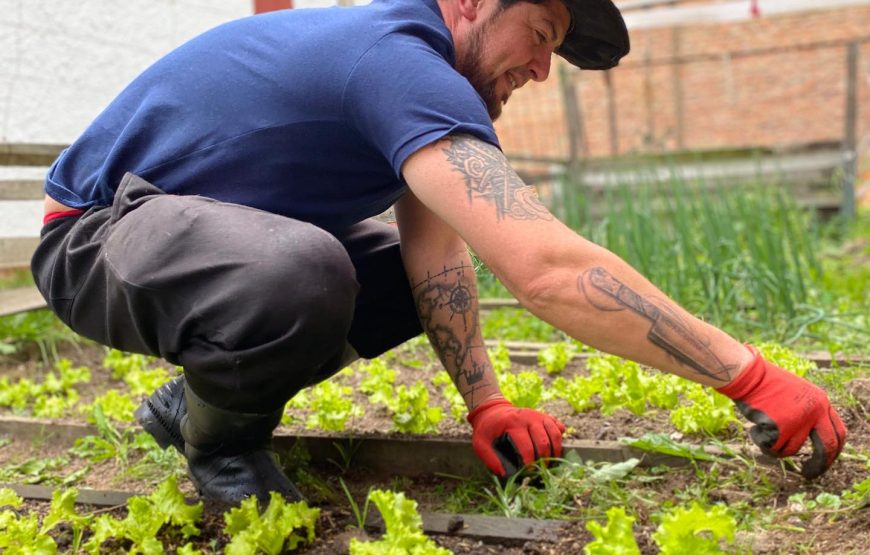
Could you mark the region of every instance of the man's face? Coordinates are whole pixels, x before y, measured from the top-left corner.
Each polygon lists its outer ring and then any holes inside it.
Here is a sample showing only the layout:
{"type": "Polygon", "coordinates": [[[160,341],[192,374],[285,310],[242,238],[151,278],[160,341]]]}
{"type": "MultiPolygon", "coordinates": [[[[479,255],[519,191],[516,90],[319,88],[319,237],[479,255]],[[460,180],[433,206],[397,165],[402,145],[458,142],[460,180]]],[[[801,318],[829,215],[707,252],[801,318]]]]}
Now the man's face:
{"type": "Polygon", "coordinates": [[[505,9],[499,8],[497,0],[482,0],[478,5],[477,18],[471,22],[461,39],[456,41],[456,70],[466,77],[484,101],[493,121],[497,119],[513,90],[521,87],[530,80],[544,81],[549,74],[552,53],[562,41],[570,24],[570,15],[562,0],[546,0],[542,3],[519,2],[505,9]]]}

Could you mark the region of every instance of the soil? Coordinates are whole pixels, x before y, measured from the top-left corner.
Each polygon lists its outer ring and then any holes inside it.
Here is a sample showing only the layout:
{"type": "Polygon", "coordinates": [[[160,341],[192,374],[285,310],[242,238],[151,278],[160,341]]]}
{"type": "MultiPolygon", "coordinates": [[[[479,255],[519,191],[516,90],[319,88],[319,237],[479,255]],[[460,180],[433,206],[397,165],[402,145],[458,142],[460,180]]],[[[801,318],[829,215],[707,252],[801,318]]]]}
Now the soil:
{"type": "MultiPolygon", "coordinates": [[[[740,509],[742,514],[758,514],[748,531],[739,531],[736,545],[756,553],[870,553],[870,509],[844,511],[797,511],[787,503],[791,495],[805,492],[809,500],[822,491],[837,494],[870,477],[870,425],[867,395],[869,369],[845,388],[844,399],[834,398],[849,432],[849,444],[837,464],[818,480],[806,481],[797,474],[773,467],[705,463],[674,469],[644,469],[629,483],[631,495],[622,500],[638,517],[634,530],[643,554],[658,552],[651,537],[657,526],[656,516],[663,506],[686,504],[700,496],[710,503],[723,502],[740,509]]],[[[458,498],[470,497],[459,510],[466,512],[494,508],[483,494],[483,488],[493,489],[494,482],[469,482],[455,477],[433,476],[414,478],[378,475],[359,468],[342,469],[331,465],[322,467],[286,460],[289,473],[313,504],[321,508],[316,542],[298,552],[315,554],[346,553],[351,537],[366,539],[366,533],[355,527],[355,520],[339,479],[346,484],[355,500],[361,502],[370,487],[397,489],[418,501],[421,511],[455,512],[458,498]]],[[[133,454],[125,466],[117,458],[94,464],[68,453],[69,446],[35,439],[29,442],[12,441],[0,447],[0,470],[33,459],[46,461],[58,456],[58,470],[32,477],[32,481],[60,487],[62,477],[80,473],[76,487],[149,493],[166,474],[167,465],[133,478],[127,470],[142,462],[140,454],[133,454]]],[[[677,435],[664,410],[638,417],[623,410],[606,417],[594,411],[576,415],[563,401],[550,401],[540,408],[564,420],[573,438],[607,440],[639,436],[647,432],[666,433],[684,441],[703,443],[703,438],[677,435]]],[[[564,534],[554,542],[528,542],[517,545],[483,543],[469,538],[434,536],[437,543],[458,553],[555,554],[582,553],[582,546],[592,539],[583,521],[593,513],[595,520],[604,521],[603,512],[589,513],[602,492],[589,490],[574,496],[575,507],[563,516],[572,520],[564,534]]],[[[123,383],[112,379],[109,371],[101,367],[105,349],[92,344],[60,345],[61,355],[71,359],[74,366],[86,365],[92,369],[92,382],[77,387],[83,404],[110,388],[128,390],[123,383]]],[[[420,379],[427,383],[440,367],[426,346],[414,341],[386,355],[390,366],[400,370],[396,384],[410,385],[420,379]]],[[[359,435],[375,433],[394,434],[387,409],[372,405],[358,390],[359,374],[341,373],[332,379],[351,387],[356,404],[365,407],[365,413],[349,421],[347,432],[359,435]]],[[[0,375],[12,381],[23,376],[34,380],[48,371],[35,350],[0,358],[0,375]]],[[[430,385],[430,405],[442,406],[445,416],[434,435],[468,439],[471,427],[454,419],[440,389],[430,385]]],[[[211,539],[224,544],[222,514],[212,511],[204,520],[201,546],[208,550],[211,539]]],[[[177,456],[167,464],[178,471],[181,490],[193,498],[195,490],[183,474],[183,460],[177,456]]],[[[290,410],[295,420],[281,430],[289,434],[305,431],[306,411],[290,410]]],[[[732,444],[748,444],[745,432],[736,428],[720,437],[732,444]]],[[[585,371],[582,364],[572,364],[561,374],[568,377],[585,371]]],[[[28,501],[28,508],[45,511],[45,502],[28,501]]],[[[539,369],[547,385],[555,379],[539,369]]],[[[535,369],[514,364],[513,371],[535,369]]],[[[25,476],[14,475],[18,483],[29,481],[25,476]]],[[[117,545],[116,552],[123,552],[125,546],[117,545]]]]}

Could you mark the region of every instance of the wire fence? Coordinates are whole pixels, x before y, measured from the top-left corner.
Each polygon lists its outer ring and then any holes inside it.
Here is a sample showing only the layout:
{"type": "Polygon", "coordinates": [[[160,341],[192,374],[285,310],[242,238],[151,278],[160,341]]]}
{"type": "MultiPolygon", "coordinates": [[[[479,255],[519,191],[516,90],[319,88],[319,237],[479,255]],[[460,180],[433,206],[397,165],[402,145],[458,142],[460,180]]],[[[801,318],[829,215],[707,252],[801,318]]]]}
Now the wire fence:
{"type": "MultiPolygon", "coordinates": [[[[559,62],[549,82],[532,84],[515,94],[497,127],[505,151],[525,178],[544,184],[553,176],[611,168],[616,157],[623,166],[628,159],[635,168],[638,163],[706,163],[720,166],[723,159],[775,156],[784,162],[774,169],[780,174],[797,174],[788,167],[794,163],[805,166],[808,153],[819,163],[807,170],[810,180],[839,196],[845,210],[854,211],[854,183],[870,170],[859,164],[870,164],[870,52],[870,35],[847,28],[825,35],[817,27],[838,13],[773,22],[761,30],[738,25],[714,26],[706,29],[658,29],[633,35],[633,52],[615,69],[603,72],[581,71],[559,62]],[[779,36],[787,27],[788,37],[779,36]]],[[[861,17],[870,22],[870,10],[859,10],[861,17]]]]}

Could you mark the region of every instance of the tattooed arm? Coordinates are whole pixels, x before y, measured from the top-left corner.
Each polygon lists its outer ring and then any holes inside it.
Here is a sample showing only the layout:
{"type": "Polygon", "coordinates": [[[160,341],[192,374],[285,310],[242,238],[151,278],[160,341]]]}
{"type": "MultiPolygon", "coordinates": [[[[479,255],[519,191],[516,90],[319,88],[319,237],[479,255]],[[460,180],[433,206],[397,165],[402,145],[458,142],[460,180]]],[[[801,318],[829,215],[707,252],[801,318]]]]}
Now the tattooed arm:
{"type": "Polygon", "coordinates": [[[462,395],[469,409],[473,409],[484,401],[502,396],[482,339],[479,326],[476,278],[465,243],[452,229],[425,207],[411,194],[407,194],[397,203],[396,210],[400,231],[402,255],[412,288],[412,293],[422,325],[441,361],[462,395]]]}
{"type": "MultiPolygon", "coordinates": [[[[753,359],[745,347],[722,331],[687,313],[615,254],[584,239],[555,219],[539,200],[534,189],[524,184],[497,148],[470,136],[451,136],[418,151],[404,164],[403,173],[412,191],[422,203],[461,235],[527,309],[586,344],[714,387],[724,387],[753,359]]],[[[432,283],[421,278],[418,283],[432,283]]]]}

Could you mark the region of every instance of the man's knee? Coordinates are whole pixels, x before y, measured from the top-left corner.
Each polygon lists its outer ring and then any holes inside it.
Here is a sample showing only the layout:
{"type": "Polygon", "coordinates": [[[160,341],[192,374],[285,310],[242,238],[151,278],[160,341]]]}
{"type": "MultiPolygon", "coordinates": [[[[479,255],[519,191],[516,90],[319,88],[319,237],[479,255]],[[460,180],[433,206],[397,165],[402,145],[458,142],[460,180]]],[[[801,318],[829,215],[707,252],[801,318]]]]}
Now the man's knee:
{"type": "Polygon", "coordinates": [[[326,329],[345,329],[349,327],[359,286],[356,280],[354,267],[342,245],[329,234],[313,226],[308,226],[304,232],[298,233],[292,245],[278,245],[262,254],[270,260],[254,264],[250,267],[250,282],[244,284],[242,296],[251,304],[276,315],[281,319],[308,319],[321,322],[326,329]]]}

